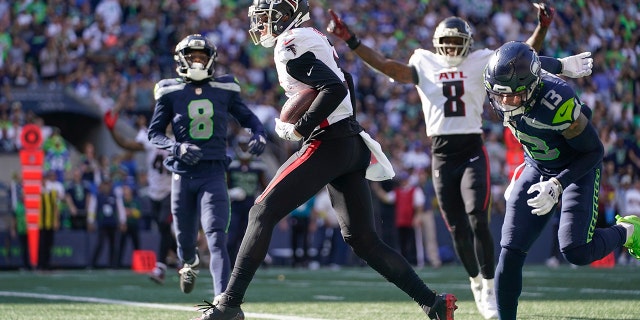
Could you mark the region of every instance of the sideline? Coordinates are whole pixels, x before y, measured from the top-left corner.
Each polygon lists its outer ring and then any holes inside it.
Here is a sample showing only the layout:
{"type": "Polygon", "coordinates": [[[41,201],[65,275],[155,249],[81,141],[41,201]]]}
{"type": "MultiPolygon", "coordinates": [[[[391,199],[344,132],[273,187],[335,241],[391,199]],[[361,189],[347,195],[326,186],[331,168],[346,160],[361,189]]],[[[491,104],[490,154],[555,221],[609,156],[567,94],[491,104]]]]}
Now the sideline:
{"type": "MultiPolygon", "coordinates": [[[[123,305],[137,307],[172,310],[195,312],[198,311],[193,307],[175,305],[171,305],[155,303],[135,302],[123,300],[108,299],[91,297],[84,297],[50,294],[44,294],[24,292],[0,291],[0,296],[40,299],[47,300],[57,300],[79,302],[83,302],[107,304],[123,305]]],[[[256,313],[249,313],[245,312],[245,317],[251,318],[281,320],[325,320],[327,319],[308,318],[292,316],[256,313]]]]}

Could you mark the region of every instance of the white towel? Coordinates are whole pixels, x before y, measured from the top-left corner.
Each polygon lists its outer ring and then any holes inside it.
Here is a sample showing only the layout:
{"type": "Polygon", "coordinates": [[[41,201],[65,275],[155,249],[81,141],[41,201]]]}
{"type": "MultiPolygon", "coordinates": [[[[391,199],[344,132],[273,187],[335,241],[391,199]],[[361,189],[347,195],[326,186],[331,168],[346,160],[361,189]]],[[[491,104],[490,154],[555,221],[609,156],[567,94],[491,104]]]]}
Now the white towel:
{"type": "Polygon", "coordinates": [[[367,146],[371,152],[371,157],[370,164],[366,171],[366,179],[373,181],[379,181],[388,180],[394,177],[395,173],[392,166],[390,162],[386,156],[383,152],[379,143],[372,138],[369,134],[362,130],[359,134],[363,139],[367,146]]]}

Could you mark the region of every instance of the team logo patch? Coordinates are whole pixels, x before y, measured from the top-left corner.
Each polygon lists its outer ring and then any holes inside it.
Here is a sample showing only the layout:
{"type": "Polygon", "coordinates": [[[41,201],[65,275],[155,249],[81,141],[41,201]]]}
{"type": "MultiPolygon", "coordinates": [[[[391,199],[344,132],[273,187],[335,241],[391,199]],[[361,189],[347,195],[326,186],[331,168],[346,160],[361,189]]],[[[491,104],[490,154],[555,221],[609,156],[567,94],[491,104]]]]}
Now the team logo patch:
{"type": "Polygon", "coordinates": [[[298,55],[297,54],[297,49],[295,44],[292,44],[287,46],[284,48],[288,51],[291,51],[294,56],[298,55]]]}
{"type": "Polygon", "coordinates": [[[195,94],[197,95],[201,95],[202,93],[202,88],[196,88],[195,90],[195,94]]]}

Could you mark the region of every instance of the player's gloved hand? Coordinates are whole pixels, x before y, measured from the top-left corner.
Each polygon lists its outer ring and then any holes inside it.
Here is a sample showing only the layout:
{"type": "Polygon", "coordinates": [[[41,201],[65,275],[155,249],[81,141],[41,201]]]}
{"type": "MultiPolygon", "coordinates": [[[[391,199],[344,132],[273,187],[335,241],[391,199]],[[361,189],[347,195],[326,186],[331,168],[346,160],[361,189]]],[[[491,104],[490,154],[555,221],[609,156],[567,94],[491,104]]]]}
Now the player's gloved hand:
{"type": "Polygon", "coordinates": [[[104,121],[105,125],[109,131],[113,131],[114,128],[118,119],[118,113],[113,110],[109,110],[105,112],[104,117],[104,121]]]}
{"type": "Polygon", "coordinates": [[[538,10],[538,17],[539,23],[541,27],[549,27],[553,20],[553,18],[555,14],[555,8],[549,5],[550,4],[540,3],[533,3],[533,4],[538,10]]]}
{"type": "Polygon", "coordinates": [[[279,137],[285,140],[296,141],[298,141],[302,139],[302,135],[301,137],[295,130],[295,128],[294,124],[283,122],[278,118],[275,118],[276,125],[275,126],[275,131],[279,137]]]}
{"type": "Polygon", "coordinates": [[[333,10],[329,9],[328,11],[331,16],[331,20],[327,27],[327,31],[333,34],[346,42],[349,48],[352,50],[356,49],[361,43],[357,37],[342,20],[338,16],[333,10]]]}
{"type": "Polygon", "coordinates": [[[580,54],[558,59],[562,64],[562,70],[561,74],[573,78],[578,78],[588,76],[592,73],[593,63],[593,58],[591,58],[591,52],[582,52],[580,54]]]}
{"type": "Polygon", "coordinates": [[[246,193],[243,188],[238,187],[233,188],[228,190],[229,199],[233,201],[241,201],[245,199],[246,197],[246,193]]]}
{"type": "Polygon", "coordinates": [[[179,160],[189,165],[194,165],[202,158],[203,154],[200,148],[196,145],[189,143],[177,143],[174,145],[173,152],[174,156],[179,160]]]}
{"type": "Polygon", "coordinates": [[[250,153],[258,156],[264,152],[266,145],[266,138],[264,133],[262,132],[256,132],[258,133],[254,133],[250,140],[248,144],[248,152],[250,153]]]}
{"type": "Polygon", "coordinates": [[[558,201],[559,197],[563,190],[562,186],[556,178],[552,178],[546,181],[539,182],[531,186],[527,192],[528,194],[532,194],[534,192],[540,192],[536,196],[528,200],[527,199],[527,204],[534,208],[531,213],[541,216],[549,213],[554,206],[558,201]]]}

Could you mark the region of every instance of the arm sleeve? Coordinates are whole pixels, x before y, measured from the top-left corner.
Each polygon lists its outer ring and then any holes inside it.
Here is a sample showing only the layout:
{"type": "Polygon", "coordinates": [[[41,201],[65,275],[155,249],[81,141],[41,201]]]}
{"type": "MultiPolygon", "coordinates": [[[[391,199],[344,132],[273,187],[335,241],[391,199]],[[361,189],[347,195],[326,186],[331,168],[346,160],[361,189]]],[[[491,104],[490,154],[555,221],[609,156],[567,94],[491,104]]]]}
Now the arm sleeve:
{"type": "Polygon", "coordinates": [[[604,148],[594,127],[589,123],[585,128],[582,133],[575,137],[567,140],[567,143],[580,154],[575,161],[560,173],[556,177],[563,187],[563,188],[576,181],[602,161],[604,153],[604,148]]]}
{"type": "Polygon", "coordinates": [[[314,129],[317,126],[330,115],[347,96],[348,91],[341,79],[328,66],[318,59],[311,52],[307,52],[299,57],[288,61],[286,67],[288,73],[294,78],[316,89],[320,92],[309,109],[295,125],[295,129],[304,137],[308,137],[314,129]],[[313,71],[310,75],[307,73],[313,66],[313,71]]]}
{"type": "Polygon", "coordinates": [[[165,132],[171,120],[171,116],[170,107],[165,104],[164,97],[160,97],[157,101],[148,131],[148,135],[149,141],[159,149],[172,150],[176,142],[166,136],[165,132]]]}
{"type": "Polygon", "coordinates": [[[544,56],[540,56],[539,58],[541,63],[541,67],[546,71],[553,74],[560,74],[562,71],[562,64],[558,59],[550,57],[544,56]]]}

